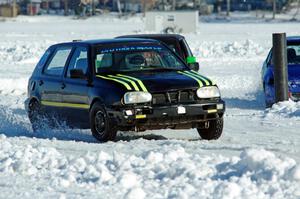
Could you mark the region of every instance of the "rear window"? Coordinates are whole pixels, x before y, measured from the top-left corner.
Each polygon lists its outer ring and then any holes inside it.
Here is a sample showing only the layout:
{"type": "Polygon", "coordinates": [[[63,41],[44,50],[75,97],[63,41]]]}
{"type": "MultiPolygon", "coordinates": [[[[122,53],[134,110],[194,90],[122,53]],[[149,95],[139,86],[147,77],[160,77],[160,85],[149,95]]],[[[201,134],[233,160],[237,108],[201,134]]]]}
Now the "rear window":
{"type": "Polygon", "coordinates": [[[51,75],[58,76],[62,75],[64,68],[69,56],[72,49],[72,47],[58,47],[55,51],[52,57],[44,71],[45,74],[51,75]]]}

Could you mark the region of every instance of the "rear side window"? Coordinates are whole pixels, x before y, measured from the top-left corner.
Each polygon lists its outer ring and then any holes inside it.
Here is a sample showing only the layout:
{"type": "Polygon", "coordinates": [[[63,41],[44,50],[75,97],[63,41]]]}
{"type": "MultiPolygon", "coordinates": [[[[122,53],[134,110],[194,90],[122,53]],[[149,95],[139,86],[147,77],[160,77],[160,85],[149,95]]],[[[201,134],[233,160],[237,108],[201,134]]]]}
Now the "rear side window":
{"type": "Polygon", "coordinates": [[[57,76],[61,76],[63,72],[64,68],[65,65],[72,49],[72,47],[60,47],[56,49],[52,57],[44,71],[45,74],[57,76]]]}
{"type": "Polygon", "coordinates": [[[162,40],[167,46],[180,56],[182,57],[183,55],[181,51],[181,49],[180,44],[176,41],[178,40],[172,39],[166,39],[162,40]]]}
{"type": "Polygon", "coordinates": [[[39,61],[36,67],[39,68],[43,68],[47,61],[50,54],[51,54],[51,50],[49,48],[43,55],[39,61]]]}
{"type": "Polygon", "coordinates": [[[73,54],[69,65],[67,73],[67,77],[71,77],[70,72],[72,69],[80,69],[82,70],[84,74],[86,74],[88,67],[87,50],[87,48],[85,47],[78,47],[73,54]]]}

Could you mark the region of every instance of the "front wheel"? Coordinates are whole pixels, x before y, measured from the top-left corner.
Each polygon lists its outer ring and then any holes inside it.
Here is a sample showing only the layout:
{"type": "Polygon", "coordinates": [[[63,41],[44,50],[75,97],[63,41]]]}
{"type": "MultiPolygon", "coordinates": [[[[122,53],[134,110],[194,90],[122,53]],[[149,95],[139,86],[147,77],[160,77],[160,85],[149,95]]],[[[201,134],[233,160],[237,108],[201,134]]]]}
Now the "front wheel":
{"type": "Polygon", "coordinates": [[[92,107],[90,111],[90,124],[92,133],[95,138],[101,142],[111,141],[115,140],[116,135],[117,133],[117,129],[112,125],[111,121],[108,116],[105,110],[105,109],[100,103],[96,102],[92,107]]]}
{"type": "Polygon", "coordinates": [[[223,118],[217,118],[217,119],[209,121],[208,122],[205,126],[207,127],[203,128],[197,128],[197,130],[201,138],[207,140],[217,140],[222,135],[223,127],[223,118]]]}
{"type": "Polygon", "coordinates": [[[274,98],[272,96],[275,96],[275,92],[273,95],[269,94],[272,93],[272,88],[271,86],[266,84],[267,83],[264,83],[264,87],[262,88],[264,88],[265,104],[266,108],[271,108],[273,106],[274,102],[274,98]]]}

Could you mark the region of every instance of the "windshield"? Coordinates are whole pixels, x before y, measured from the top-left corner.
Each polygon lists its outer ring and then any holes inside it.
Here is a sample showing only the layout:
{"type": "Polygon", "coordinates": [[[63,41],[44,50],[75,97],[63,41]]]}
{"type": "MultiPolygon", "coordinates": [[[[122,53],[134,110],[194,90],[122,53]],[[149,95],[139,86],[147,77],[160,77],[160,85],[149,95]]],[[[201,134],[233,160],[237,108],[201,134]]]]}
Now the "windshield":
{"type": "Polygon", "coordinates": [[[173,52],[162,46],[156,45],[121,45],[117,46],[113,46],[106,48],[101,48],[97,50],[96,58],[95,63],[95,69],[96,73],[117,72],[147,71],[160,70],[185,70],[187,69],[185,65],[179,58],[175,56],[173,52]]]}
{"type": "Polygon", "coordinates": [[[295,42],[294,44],[290,45],[287,46],[287,53],[288,63],[291,64],[300,64],[300,43],[296,44],[295,42]]]}

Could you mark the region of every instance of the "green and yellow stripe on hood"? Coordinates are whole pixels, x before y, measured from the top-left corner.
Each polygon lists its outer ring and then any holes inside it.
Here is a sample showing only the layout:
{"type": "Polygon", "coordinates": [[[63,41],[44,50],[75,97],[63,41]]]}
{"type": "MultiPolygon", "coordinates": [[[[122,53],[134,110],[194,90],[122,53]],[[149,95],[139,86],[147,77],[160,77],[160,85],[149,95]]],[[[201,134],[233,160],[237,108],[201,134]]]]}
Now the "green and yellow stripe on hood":
{"type": "Polygon", "coordinates": [[[178,71],[178,73],[179,73],[195,80],[199,85],[199,87],[209,86],[213,86],[216,84],[213,81],[204,76],[203,76],[196,72],[192,70],[188,71],[178,71]]]}
{"type": "Polygon", "coordinates": [[[115,75],[97,75],[95,76],[107,80],[114,81],[123,85],[127,90],[132,91],[141,91],[148,92],[148,91],[146,87],[143,82],[139,79],[135,77],[130,76],[128,75],[119,74],[115,75]]]}

